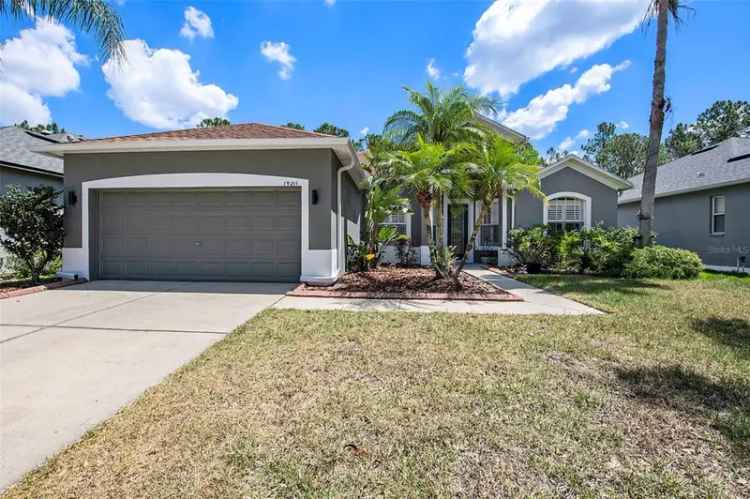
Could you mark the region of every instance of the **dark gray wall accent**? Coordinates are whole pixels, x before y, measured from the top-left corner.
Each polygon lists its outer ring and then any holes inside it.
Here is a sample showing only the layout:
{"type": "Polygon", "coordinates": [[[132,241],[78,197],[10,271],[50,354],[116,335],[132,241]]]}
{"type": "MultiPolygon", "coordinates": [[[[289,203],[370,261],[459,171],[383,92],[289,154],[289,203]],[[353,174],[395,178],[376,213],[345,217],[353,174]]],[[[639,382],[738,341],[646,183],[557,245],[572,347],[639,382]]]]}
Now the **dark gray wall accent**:
{"type": "Polygon", "coordinates": [[[361,237],[363,209],[363,195],[349,175],[345,173],[342,175],[343,181],[342,189],[343,205],[343,212],[345,227],[345,234],[349,236],[356,241],[360,241],[361,237]]]}
{"type": "MultiPolygon", "coordinates": [[[[310,189],[318,190],[319,202],[309,206],[310,222],[309,239],[310,249],[330,249],[335,247],[335,231],[331,230],[336,214],[336,167],[338,163],[332,150],[313,150],[253,151],[211,151],[153,152],[69,155],[65,157],[65,191],[74,190],[80,195],[82,182],[106,178],[154,174],[177,173],[245,173],[284,176],[309,179],[310,189]]],[[[81,202],[65,208],[65,248],[81,247],[81,202]]]]}
{"type": "MultiPolygon", "coordinates": [[[[617,226],[617,191],[593,179],[570,168],[565,168],[541,180],[542,191],[548,196],[559,192],[576,192],[591,197],[592,201],[592,225],[601,224],[608,226],[617,226]]],[[[532,196],[529,192],[525,191],[516,195],[516,226],[525,227],[543,223],[543,199],[532,196]]]]}
{"type": "Polygon", "coordinates": [[[4,193],[10,185],[18,185],[24,187],[49,186],[57,190],[63,189],[63,179],[58,177],[30,172],[13,168],[5,167],[0,166],[0,192],[4,193]]]}
{"type": "MultiPolygon", "coordinates": [[[[422,210],[413,193],[405,193],[404,196],[409,198],[410,203],[411,217],[411,246],[416,247],[422,245],[422,233],[423,229],[422,224],[422,210]]],[[[424,244],[426,244],[425,240],[424,244]]]]}
{"type": "MultiPolygon", "coordinates": [[[[721,188],[717,188],[656,199],[655,214],[655,230],[657,234],[657,243],[687,249],[697,252],[706,265],[727,266],[734,267],[737,263],[737,258],[744,255],[750,261],[750,217],[747,212],[750,207],[750,183],[721,188]],[[724,235],[711,235],[711,216],[710,197],[723,194],[726,198],[726,230],[724,235]]],[[[618,222],[620,226],[638,227],[637,215],[640,208],[639,201],[618,206],[618,222]]]]}

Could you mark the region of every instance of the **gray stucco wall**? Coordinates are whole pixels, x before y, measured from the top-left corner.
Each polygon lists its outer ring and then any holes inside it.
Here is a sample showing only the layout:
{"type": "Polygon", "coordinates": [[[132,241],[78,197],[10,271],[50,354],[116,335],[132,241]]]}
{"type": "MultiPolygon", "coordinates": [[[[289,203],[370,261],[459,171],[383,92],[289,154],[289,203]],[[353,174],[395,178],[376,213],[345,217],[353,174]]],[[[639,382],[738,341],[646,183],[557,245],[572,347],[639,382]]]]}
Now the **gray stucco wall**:
{"type": "Polygon", "coordinates": [[[348,174],[342,174],[342,180],[343,214],[345,226],[345,234],[350,236],[355,241],[360,241],[361,237],[363,209],[363,198],[362,194],[354,182],[348,174]]]}
{"type": "MultiPolygon", "coordinates": [[[[608,226],[617,226],[617,191],[597,181],[570,168],[565,168],[541,180],[541,189],[547,196],[560,192],[575,192],[591,197],[592,201],[592,225],[601,224],[608,226]]],[[[515,223],[516,227],[527,227],[543,223],[543,199],[535,197],[528,192],[524,191],[516,195],[515,223]]]]}
{"type": "MultiPolygon", "coordinates": [[[[82,182],[106,178],[153,174],[176,173],[246,173],[304,178],[309,180],[309,187],[318,191],[319,202],[313,206],[311,195],[309,208],[310,222],[309,239],[310,249],[330,249],[336,247],[335,219],[337,206],[336,193],[336,173],[339,163],[332,150],[314,150],[252,151],[211,151],[126,153],[69,155],[65,157],[65,191],[75,190],[80,195],[82,182]]],[[[81,248],[81,201],[65,208],[65,248],[81,248]]]]}
{"type": "Polygon", "coordinates": [[[9,185],[18,185],[23,187],[50,186],[57,190],[63,189],[63,182],[62,178],[25,171],[7,167],[0,166],[0,192],[6,192],[9,185]]]}
{"type": "MultiPolygon", "coordinates": [[[[747,212],[750,207],[750,184],[738,185],[660,198],[656,199],[654,222],[657,242],[669,246],[688,249],[697,252],[706,265],[727,266],[734,267],[737,263],[737,257],[744,255],[750,261],[750,217],[747,212]],[[710,197],[723,194],[726,198],[726,230],[724,235],[711,235],[711,216],[710,197]]],[[[620,226],[638,227],[637,215],[640,208],[639,202],[620,205],[618,209],[618,222],[620,226]]]]}

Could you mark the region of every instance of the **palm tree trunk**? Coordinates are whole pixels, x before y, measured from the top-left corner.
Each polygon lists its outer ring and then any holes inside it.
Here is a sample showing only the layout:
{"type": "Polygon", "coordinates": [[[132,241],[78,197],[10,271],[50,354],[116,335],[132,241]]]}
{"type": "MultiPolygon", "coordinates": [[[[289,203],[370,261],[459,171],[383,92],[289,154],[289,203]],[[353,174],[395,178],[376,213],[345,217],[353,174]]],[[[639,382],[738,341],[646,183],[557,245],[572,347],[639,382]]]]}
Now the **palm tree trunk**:
{"type": "Polygon", "coordinates": [[[473,230],[468,240],[462,257],[454,273],[454,283],[460,287],[460,282],[458,277],[463,269],[467,260],[469,252],[471,252],[474,248],[476,239],[481,227],[481,223],[491,208],[491,206],[482,201],[480,212],[474,223],[473,230]]]}
{"type": "Polygon", "coordinates": [[[652,88],[652,97],[650,115],[650,128],[646,162],[643,179],[639,219],[640,245],[645,246],[652,244],[652,238],[654,227],[655,198],[655,186],[657,174],[659,150],[660,148],[666,102],[664,97],[666,49],[668,30],[669,0],[653,0],[658,2],[656,52],[652,88]]]}

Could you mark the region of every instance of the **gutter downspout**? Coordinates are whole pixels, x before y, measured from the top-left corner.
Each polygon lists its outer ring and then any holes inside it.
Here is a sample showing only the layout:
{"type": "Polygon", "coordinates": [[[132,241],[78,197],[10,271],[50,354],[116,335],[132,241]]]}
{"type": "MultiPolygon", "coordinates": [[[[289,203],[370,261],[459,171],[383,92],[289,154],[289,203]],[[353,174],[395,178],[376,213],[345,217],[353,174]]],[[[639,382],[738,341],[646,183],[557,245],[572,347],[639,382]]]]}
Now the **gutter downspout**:
{"type": "Polygon", "coordinates": [[[342,184],[343,172],[353,169],[357,162],[357,155],[349,141],[350,159],[348,164],[341,167],[337,170],[337,263],[335,279],[345,270],[345,235],[343,230],[344,224],[342,193],[342,184]]]}

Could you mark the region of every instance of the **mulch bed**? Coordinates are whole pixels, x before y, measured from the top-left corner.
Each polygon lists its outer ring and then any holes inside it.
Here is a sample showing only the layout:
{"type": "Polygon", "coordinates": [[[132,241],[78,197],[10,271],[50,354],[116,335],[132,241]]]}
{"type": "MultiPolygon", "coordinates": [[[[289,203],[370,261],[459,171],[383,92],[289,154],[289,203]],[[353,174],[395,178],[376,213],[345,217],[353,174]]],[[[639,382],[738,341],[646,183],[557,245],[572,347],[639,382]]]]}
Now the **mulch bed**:
{"type": "Polygon", "coordinates": [[[75,280],[55,278],[53,279],[45,279],[42,284],[34,285],[27,281],[22,280],[9,282],[0,282],[0,300],[32,294],[52,289],[60,288],[75,284],[79,284],[86,281],[82,279],[75,280]]]}
{"type": "Polygon", "coordinates": [[[520,297],[483,280],[479,279],[464,272],[459,279],[463,287],[457,290],[451,281],[444,279],[436,279],[433,269],[421,268],[381,267],[370,271],[359,273],[346,273],[333,285],[324,287],[302,284],[286,294],[290,296],[307,297],[342,298],[455,300],[500,301],[524,301],[520,297]]]}

